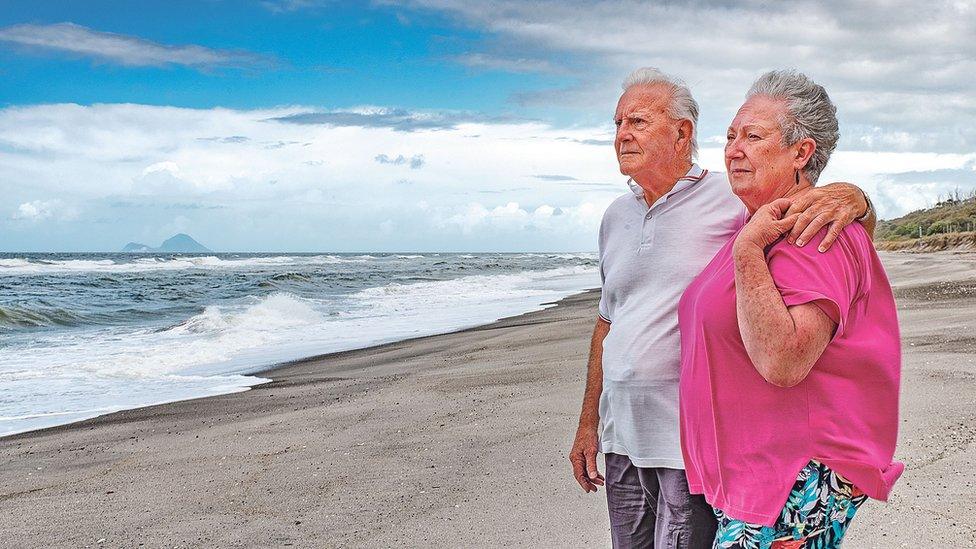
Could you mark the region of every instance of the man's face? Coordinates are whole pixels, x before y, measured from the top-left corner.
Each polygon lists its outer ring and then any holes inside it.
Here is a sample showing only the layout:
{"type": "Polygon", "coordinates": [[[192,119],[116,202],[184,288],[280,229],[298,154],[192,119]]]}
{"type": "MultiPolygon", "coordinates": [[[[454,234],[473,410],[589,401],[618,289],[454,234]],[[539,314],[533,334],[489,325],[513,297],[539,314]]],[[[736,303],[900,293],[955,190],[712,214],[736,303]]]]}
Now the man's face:
{"type": "Polygon", "coordinates": [[[679,134],[679,121],[672,120],[666,113],[670,99],[670,92],[666,86],[658,84],[634,86],[625,91],[618,102],[614,118],[617,128],[614,144],[621,173],[637,179],[658,172],[666,171],[675,161],[677,155],[676,144],[679,134]]]}

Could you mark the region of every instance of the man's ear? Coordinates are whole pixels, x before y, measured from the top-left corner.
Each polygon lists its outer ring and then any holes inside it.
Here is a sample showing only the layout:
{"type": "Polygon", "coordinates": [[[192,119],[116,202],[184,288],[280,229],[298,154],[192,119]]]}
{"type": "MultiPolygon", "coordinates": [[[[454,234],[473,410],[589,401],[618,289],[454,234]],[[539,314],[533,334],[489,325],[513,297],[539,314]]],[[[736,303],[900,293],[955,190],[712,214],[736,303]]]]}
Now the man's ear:
{"type": "Polygon", "coordinates": [[[684,119],[679,122],[678,129],[678,137],[676,143],[677,148],[680,150],[686,147],[690,147],[690,144],[693,133],[693,125],[691,121],[686,119],[684,119]]]}

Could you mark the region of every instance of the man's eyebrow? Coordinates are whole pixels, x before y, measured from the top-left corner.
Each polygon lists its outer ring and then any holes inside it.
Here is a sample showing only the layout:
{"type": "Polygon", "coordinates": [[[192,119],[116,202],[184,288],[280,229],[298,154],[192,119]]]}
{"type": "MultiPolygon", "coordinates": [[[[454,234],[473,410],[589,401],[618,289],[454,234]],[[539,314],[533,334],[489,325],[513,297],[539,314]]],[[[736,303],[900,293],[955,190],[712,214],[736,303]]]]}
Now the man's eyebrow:
{"type": "Polygon", "coordinates": [[[641,110],[636,110],[628,114],[627,117],[631,118],[636,117],[643,117],[645,118],[649,116],[653,115],[654,111],[653,109],[639,109],[641,110]]]}

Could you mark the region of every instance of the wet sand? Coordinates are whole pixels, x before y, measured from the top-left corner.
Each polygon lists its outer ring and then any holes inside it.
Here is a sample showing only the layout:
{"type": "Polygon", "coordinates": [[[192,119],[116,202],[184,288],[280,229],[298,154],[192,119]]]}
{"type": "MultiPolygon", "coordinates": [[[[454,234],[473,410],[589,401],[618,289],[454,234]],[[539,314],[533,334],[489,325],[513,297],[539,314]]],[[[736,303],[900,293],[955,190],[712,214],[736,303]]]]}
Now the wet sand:
{"type": "MultiPolygon", "coordinates": [[[[556,308],[507,319],[485,327],[300,361],[261,374],[275,380],[249,391],[120,412],[65,426],[0,439],[0,538],[10,547],[151,547],[518,546],[553,547],[610,546],[603,492],[585,495],[574,482],[565,456],[575,432],[589,336],[596,316],[596,292],[565,298],[556,308]]],[[[976,254],[887,254],[885,260],[898,296],[904,346],[902,421],[898,456],[908,466],[888,505],[870,501],[857,516],[845,547],[976,547],[976,254]]]]}

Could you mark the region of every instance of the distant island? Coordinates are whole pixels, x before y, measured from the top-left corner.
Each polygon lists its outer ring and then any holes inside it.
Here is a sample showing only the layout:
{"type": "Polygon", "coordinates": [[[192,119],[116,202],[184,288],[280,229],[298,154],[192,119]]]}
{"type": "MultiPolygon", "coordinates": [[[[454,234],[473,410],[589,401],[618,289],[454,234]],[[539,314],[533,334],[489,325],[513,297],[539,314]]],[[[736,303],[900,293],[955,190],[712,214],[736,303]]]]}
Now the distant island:
{"type": "Polygon", "coordinates": [[[137,253],[154,252],[179,253],[210,253],[212,251],[199,243],[187,234],[180,233],[166,240],[158,247],[151,247],[144,244],[133,242],[127,243],[121,251],[137,253]]]}

